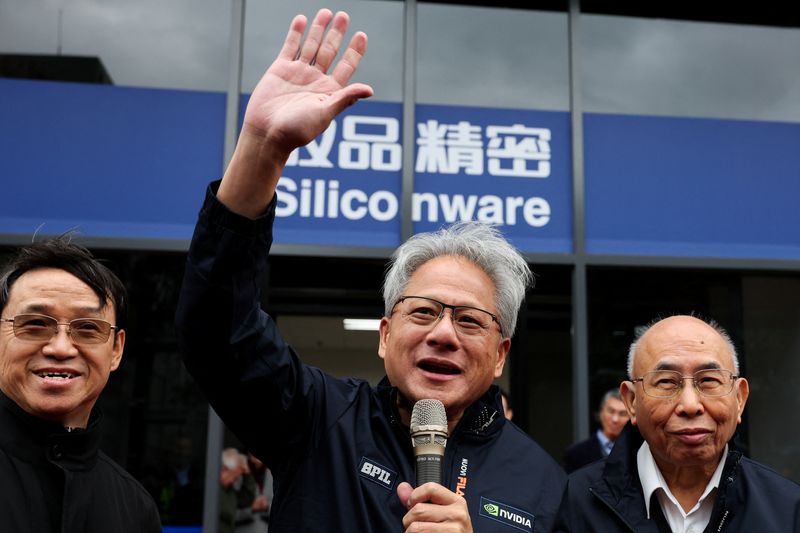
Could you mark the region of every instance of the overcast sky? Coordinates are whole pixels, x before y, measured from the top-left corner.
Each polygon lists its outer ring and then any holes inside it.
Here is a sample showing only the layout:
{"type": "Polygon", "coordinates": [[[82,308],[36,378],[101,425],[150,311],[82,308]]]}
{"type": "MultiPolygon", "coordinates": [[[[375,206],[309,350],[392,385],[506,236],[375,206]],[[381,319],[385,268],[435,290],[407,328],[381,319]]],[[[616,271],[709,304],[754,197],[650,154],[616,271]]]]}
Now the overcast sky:
{"type": "MultiPolygon", "coordinates": [[[[583,101],[586,111],[600,112],[719,117],[800,122],[800,30],[584,15],[581,19],[580,77],[584,84],[583,101]]],[[[63,54],[100,56],[116,85],[225,91],[227,84],[231,0],[0,0],[0,53],[56,54],[60,46],[63,54]],[[59,10],[62,21],[59,41],[59,10]]],[[[565,110],[569,108],[567,14],[418,3],[417,56],[417,99],[422,102],[521,108],[565,110]]],[[[336,3],[335,7],[351,12],[354,28],[365,30],[370,37],[369,51],[356,78],[374,86],[377,100],[400,101],[402,96],[403,2],[352,0],[336,3]]],[[[243,92],[249,92],[280,47],[291,17],[298,11],[311,15],[328,2],[300,0],[247,0],[243,92]]]]}

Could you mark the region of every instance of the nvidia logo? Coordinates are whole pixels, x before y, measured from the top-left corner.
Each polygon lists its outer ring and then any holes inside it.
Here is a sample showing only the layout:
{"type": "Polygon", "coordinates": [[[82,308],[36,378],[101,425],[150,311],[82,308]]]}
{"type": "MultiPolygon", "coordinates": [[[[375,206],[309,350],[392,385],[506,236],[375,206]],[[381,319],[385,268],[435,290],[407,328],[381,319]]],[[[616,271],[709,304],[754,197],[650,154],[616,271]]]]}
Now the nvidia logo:
{"type": "Polygon", "coordinates": [[[499,512],[499,507],[496,505],[489,503],[488,503],[483,506],[485,511],[489,514],[493,516],[498,516],[499,512]]]}

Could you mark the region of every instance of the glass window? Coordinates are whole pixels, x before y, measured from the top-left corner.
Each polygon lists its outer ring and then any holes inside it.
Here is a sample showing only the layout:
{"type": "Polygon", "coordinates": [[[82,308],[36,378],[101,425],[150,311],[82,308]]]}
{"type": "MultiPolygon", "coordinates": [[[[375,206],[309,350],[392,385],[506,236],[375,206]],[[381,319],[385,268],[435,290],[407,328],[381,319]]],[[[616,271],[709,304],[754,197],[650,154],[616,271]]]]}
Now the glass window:
{"type": "Polygon", "coordinates": [[[227,66],[231,3],[214,0],[173,0],[166,2],[147,0],[132,2],[113,0],[98,2],[91,0],[58,0],[50,2],[18,2],[11,0],[0,0],[0,51],[5,54],[22,54],[60,56],[85,56],[98,58],[115,85],[222,91],[226,88],[229,73],[227,66]]]}
{"type": "Polygon", "coordinates": [[[567,110],[569,106],[569,88],[567,18],[565,13],[432,4],[419,4],[417,10],[417,99],[421,104],[476,105],[499,107],[550,110],[567,110]]]}
{"type": "Polygon", "coordinates": [[[582,15],[581,20],[581,76],[584,110],[589,112],[682,116],[779,121],[800,121],[800,72],[797,68],[797,51],[800,47],[800,32],[796,29],[590,15],[582,15]]]}
{"type": "Polygon", "coordinates": [[[800,482],[800,444],[797,437],[797,430],[800,426],[800,398],[797,393],[800,388],[800,308],[797,304],[800,299],[800,278],[796,275],[752,275],[742,276],[742,306],[744,321],[744,341],[742,350],[746,357],[744,372],[750,384],[750,396],[746,413],[749,425],[750,449],[753,458],[767,464],[786,477],[800,482]]]}

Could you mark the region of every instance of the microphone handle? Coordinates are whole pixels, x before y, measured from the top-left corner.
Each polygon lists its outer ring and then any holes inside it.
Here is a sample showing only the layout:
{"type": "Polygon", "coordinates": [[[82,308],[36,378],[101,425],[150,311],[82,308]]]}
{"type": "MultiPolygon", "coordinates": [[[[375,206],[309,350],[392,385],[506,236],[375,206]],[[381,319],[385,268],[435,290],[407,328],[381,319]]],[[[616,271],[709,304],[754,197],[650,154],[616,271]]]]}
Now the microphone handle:
{"type": "Polygon", "coordinates": [[[437,454],[421,454],[416,456],[416,473],[417,487],[428,482],[433,482],[442,485],[442,456],[437,454]]]}

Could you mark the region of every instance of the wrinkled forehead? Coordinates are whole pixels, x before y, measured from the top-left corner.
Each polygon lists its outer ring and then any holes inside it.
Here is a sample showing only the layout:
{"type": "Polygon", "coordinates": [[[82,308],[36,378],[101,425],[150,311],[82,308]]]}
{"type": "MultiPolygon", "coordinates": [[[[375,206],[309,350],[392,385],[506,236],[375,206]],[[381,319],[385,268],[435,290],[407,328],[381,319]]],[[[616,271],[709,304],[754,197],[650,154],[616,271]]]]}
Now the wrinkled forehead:
{"type": "Polygon", "coordinates": [[[692,372],[707,368],[721,368],[734,371],[733,357],[730,347],[717,331],[701,320],[691,317],[673,317],[655,324],[640,340],[637,346],[634,371],[637,375],[652,370],[674,370],[684,372],[692,372]]]}

